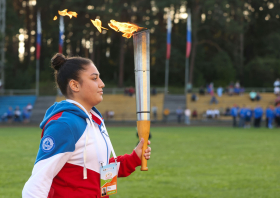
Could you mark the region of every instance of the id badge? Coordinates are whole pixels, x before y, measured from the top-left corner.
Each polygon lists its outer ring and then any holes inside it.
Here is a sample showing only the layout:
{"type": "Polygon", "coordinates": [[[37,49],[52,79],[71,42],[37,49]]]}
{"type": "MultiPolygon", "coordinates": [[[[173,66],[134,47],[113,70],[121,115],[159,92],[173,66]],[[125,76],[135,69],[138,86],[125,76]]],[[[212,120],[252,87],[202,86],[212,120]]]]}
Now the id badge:
{"type": "Polygon", "coordinates": [[[101,197],[104,197],[109,195],[116,194],[117,192],[117,164],[113,163],[114,164],[111,164],[101,167],[100,176],[100,185],[101,197]]]}

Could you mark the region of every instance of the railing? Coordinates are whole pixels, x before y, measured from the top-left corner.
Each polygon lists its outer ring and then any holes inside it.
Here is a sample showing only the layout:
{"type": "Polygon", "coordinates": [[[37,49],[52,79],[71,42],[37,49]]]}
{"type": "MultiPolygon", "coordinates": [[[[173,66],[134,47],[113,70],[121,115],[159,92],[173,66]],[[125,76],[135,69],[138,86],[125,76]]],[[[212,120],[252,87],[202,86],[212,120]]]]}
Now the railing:
{"type": "MultiPolygon", "coordinates": [[[[106,94],[124,94],[125,88],[103,88],[103,93],[106,94]]],[[[164,88],[156,88],[157,93],[164,93],[164,88]]],[[[152,87],[151,90],[152,92],[152,87]]]]}
{"type": "MultiPolygon", "coordinates": [[[[258,87],[245,87],[244,90],[245,88],[245,93],[250,93],[253,89],[256,92],[260,92],[265,93],[265,92],[269,93],[269,92],[273,93],[274,92],[274,88],[272,87],[266,87],[262,88],[258,87]]],[[[190,92],[194,93],[198,93],[200,88],[192,88],[190,92]]],[[[207,90],[205,87],[204,91],[206,92],[207,90]]],[[[217,89],[218,88],[215,88],[215,92],[217,89]]],[[[223,88],[224,89],[223,92],[226,90],[223,88]]]]}
{"type": "MultiPolygon", "coordinates": [[[[0,89],[0,96],[3,95],[7,95],[11,96],[16,95],[36,95],[36,90],[34,89],[0,89]]],[[[256,92],[261,92],[263,93],[268,92],[272,93],[274,92],[274,88],[272,87],[259,88],[255,87],[245,87],[245,92],[248,93],[252,91],[253,90],[256,92]]],[[[125,88],[104,88],[103,90],[104,94],[124,94],[125,88]]],[[[178,94],[179,93],[183,94],[184,93],[184,89],[180,90],[176,88],[176,91],[173,91],[173,88],[169,88],[169,94],[176,93],[178,94]]],[[[164,93],[164,90],[166,90],[162,87],[155,87],[157,93],[164,93]]],[[[192,88],[191,91],[193,93],[197,93],[199,92],[199,88],[192,88]]],[[[206,89],[203,90],[207,91],[206,89]]],[[[151,90],[152,92],[152,87],[151,90]]],[[[215,90],[216,92],[216,87],[215,90]]]]}
{"type": "Polygon", "coordinates": [[[34,89],[3,89],[1,90],[0,91],[0,97],[2,94],[2,96],[6,95],[5,96],[22,95],[36,95],[36,90],[34,89]]]}

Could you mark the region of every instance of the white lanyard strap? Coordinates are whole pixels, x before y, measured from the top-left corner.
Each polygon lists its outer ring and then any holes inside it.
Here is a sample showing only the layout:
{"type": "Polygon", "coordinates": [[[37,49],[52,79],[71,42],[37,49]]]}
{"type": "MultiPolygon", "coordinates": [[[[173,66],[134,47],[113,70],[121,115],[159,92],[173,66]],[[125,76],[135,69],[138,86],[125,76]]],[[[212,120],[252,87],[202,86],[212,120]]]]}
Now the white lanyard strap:
{"type": "MultiPolygon", "coordinates": [[[[112,153],[116,163],[117,163],[117,157],[113,148],[113,146],[110,139],[109,134],[108,136],[109,142],[111,149],[112,153]]],[[[106,128],[104,123],[102,120],[102,123],[104,126],[106,128]]]]}

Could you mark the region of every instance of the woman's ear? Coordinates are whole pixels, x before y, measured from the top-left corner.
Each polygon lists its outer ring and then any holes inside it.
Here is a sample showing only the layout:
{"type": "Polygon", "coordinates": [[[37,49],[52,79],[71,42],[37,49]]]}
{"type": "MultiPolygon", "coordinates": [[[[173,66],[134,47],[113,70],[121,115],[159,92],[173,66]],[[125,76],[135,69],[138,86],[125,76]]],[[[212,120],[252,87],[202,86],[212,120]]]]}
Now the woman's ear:
{"type": "Polygon", "coordinates": [[[79,84],[79,82],[72,79],[72,80],[69,81],[69,85],[70,89],[74,92],[78,92],[80,87],[79,84]]]}

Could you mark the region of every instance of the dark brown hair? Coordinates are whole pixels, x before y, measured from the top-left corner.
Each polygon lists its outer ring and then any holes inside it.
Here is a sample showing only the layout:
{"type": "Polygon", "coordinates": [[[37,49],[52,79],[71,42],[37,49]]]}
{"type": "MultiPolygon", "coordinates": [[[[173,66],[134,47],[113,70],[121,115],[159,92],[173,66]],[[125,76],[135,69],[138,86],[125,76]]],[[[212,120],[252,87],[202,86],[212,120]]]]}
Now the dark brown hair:
{"type": "Polygon", "coordinates": [[[92,63],[93,62],[89,59],[85,58],[77,57],[66,58],[63,54],[58,53],[52,57],[51,62],[51,67],[55,70],[54,73],[56,82],[63,95],[66,96],[71,93],[67,93],[68,85],[70,80],[75,80],[80,82],[81,83],[82,82],[80,78],[79,79],[79,75],[81,71],[86,69],[85,66],[92,63]]]}

